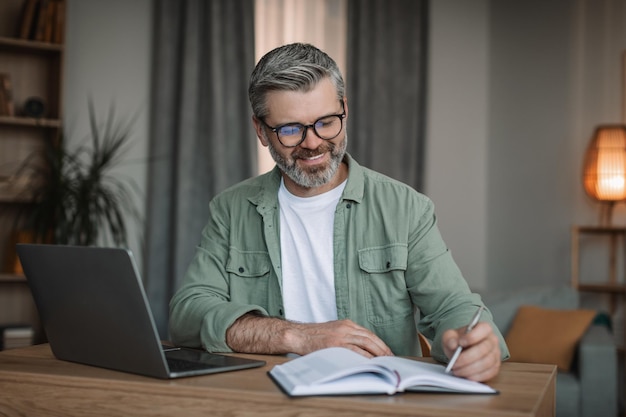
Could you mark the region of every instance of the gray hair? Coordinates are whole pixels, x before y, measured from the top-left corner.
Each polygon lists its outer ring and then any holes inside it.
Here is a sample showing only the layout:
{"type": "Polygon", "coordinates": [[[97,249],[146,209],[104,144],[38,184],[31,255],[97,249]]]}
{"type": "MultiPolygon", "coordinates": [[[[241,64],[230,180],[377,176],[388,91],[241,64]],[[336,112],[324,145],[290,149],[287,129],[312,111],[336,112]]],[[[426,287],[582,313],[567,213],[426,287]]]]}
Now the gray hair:
{"type": "Polygon", "coordinates": [[[345,92],[344,81],[336,62],[324,52],[312,45],[301,43],[292,43],[274,49],[263,56],[257,64],[251,75],[248,92],[253,114],[259,119],[263,119],[268,116],[268,110],[266,104],[266,94],[271,91],[309,91],[322,80],[328,77],[336,88],[338,100],[343,100],[345,92]]]}

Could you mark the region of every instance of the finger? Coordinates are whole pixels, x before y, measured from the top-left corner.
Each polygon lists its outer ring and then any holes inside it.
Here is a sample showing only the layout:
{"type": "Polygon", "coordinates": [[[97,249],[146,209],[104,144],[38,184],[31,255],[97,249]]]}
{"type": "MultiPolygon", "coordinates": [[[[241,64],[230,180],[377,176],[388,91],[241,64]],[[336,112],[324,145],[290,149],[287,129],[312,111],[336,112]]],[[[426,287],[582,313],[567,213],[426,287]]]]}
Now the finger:
{"type": "Polygon", "coordinates": [[[375,333],[353,322],[348,320],[346,324],[353,328],[353,335],[354,337],[353,342],[358,348],[368,352],[369,353],[374,356],[388,356],[393,355],[393,353],[383,340],[378,337],[375,333]]]}
{"type": "Polygon", "coordinates": [[[453,372],[455,376],[464,378],[470,380],[481,382],[487,381],[493,378],[498,374],[500,366],[499,365],[495,365],[490,367],[482,368],[474,372],[469,372],[469,370],[465,370],[459,371],[455,370],[453,372]]]}
{"type": "Polygon", "coordinates": [[[496,375],[499,369],[501,362],[501,355],[499,345],[495,336],[489,338],[478,344],[464,349],[453,369],[455,375],[475,380],[483,380],[486,378],[490,378],[496,375]]]}
{"type": "Polygon", "coordinates": [[[374,357],[376,355],[372,355],[368,350],[363,349],[356,345],[348,345],[347,348],[365,357],[370,358],[374,357]]]}
{"type": "Polygon", "coordinates": [[[366,351],[373,356],[386,356],[393,355],[391,350],[379,337],[372,333],[368,331],[361,333],[354,338],[354,345],[363,350],[366,351]]]}
{"type": "Polygon", "coordinates": [[[491,356],[481,358],[480,360],[474,361],[464,366],[455,367],[453,371],[454,375],[476,381],[485,381],[494,377],[498,374],[501,363],[500,358],[495,355],[489,355],[491,356]]]}
{"type": "Polygon", "coordinates": [[[363,344],[362,348],[367,351],[374,356],[393,356],[393,353],[389,347],[380,340],[375,340],[373,341],[368,339],[368,343],[363,344]]]}
{"type": "Polygon", "coordinates": [[[471,332],[467,333],[461,332],[459,340],[459,344],[464,347],[468,347],[479,343],[487,338],[494,333],[489,323],[482,322],[477,324],[471,332]]]}
{"type": "Polygon", "coordinates": [[[458,330],[454,329],[450,329],[445,331],[442,336],[442,344],[444,351],[445,355],[450,358],[459,345],[460,334],[459,334],[458,330]]]}

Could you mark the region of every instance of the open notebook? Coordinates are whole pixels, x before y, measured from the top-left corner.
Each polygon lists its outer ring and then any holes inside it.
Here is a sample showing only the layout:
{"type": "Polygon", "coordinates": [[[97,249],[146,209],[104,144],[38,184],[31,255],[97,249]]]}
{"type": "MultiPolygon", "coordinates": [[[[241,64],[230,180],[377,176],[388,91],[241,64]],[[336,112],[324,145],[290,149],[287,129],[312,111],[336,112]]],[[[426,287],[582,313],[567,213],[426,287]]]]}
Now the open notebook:
{"type": "Polygon", "coordinates": [[[34,298],[45,331],[53,353],[58,359],[160,378],[172,378],[229,371],[261,366],[266,362],[251,359],[208,353],[201,350],[162,346],[141,280],[132,253],[124,249],[52,245],[18,244],[17,251],[34,298]]]}

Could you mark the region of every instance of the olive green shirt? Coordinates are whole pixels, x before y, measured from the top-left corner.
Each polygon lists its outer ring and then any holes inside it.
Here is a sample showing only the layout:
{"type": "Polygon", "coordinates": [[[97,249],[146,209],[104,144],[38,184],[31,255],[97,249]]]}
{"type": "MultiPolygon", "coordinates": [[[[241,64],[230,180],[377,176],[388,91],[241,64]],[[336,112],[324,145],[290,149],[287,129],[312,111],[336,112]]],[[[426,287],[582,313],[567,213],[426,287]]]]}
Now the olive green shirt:
{"type": "MultiPolygon", "coordinates": [[[[465,326],[482,302],[480,296],[471,292],[439,233],[431,200],[408,186],[357,164],[350,156],[346,154],[345,161],[349,167],[348,180],[335,212],[333,236],[334,269],[337,313],[338,319],[349,319],[377,334],[396,355],[417,356],[421,354],[417,330],[433,341],[431,354],[436,360],[447,361],[440,344],[442,331],[465,326]]],[[[190,346],[201,346],[210,351],[231,352],[225,341],[226,331],[236,319],[248,312],[255,311],[272,317],[284,317],[281,283],[281,250],[280,246],[278,192],[281,176],[278,167],[269,172],[238,184],[217,195],[209,204],[210,218],[202,233],[200,244],[181,285],[170,302],[170,334],[174,343],[190,346]]],[[[508,358],[508,350],[488,311],[484,311],[481,321],[489,321],[500,338],[503,359],[508,358]]]]}

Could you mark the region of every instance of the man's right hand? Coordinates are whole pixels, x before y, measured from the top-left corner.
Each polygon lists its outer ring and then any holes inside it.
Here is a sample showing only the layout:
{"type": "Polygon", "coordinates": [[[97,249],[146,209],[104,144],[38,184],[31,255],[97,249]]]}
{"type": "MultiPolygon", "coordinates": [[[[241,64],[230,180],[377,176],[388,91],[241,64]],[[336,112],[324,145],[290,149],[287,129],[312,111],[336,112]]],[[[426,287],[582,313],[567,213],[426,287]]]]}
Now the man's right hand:
{"type": "Polygon", "coordinates": [[[264,317],[252,314],[246,314],[235,321],[227,331],[226,336],[226,342],[233,351],[244,353],[279,354],[294,353],[302,355],[321,349],[329,347],[344,347],[368,357],[393,355],[389,347],[374,333],[350,320],[342,320],[323,323],[297,323],[275,318],[264,317]]]}

